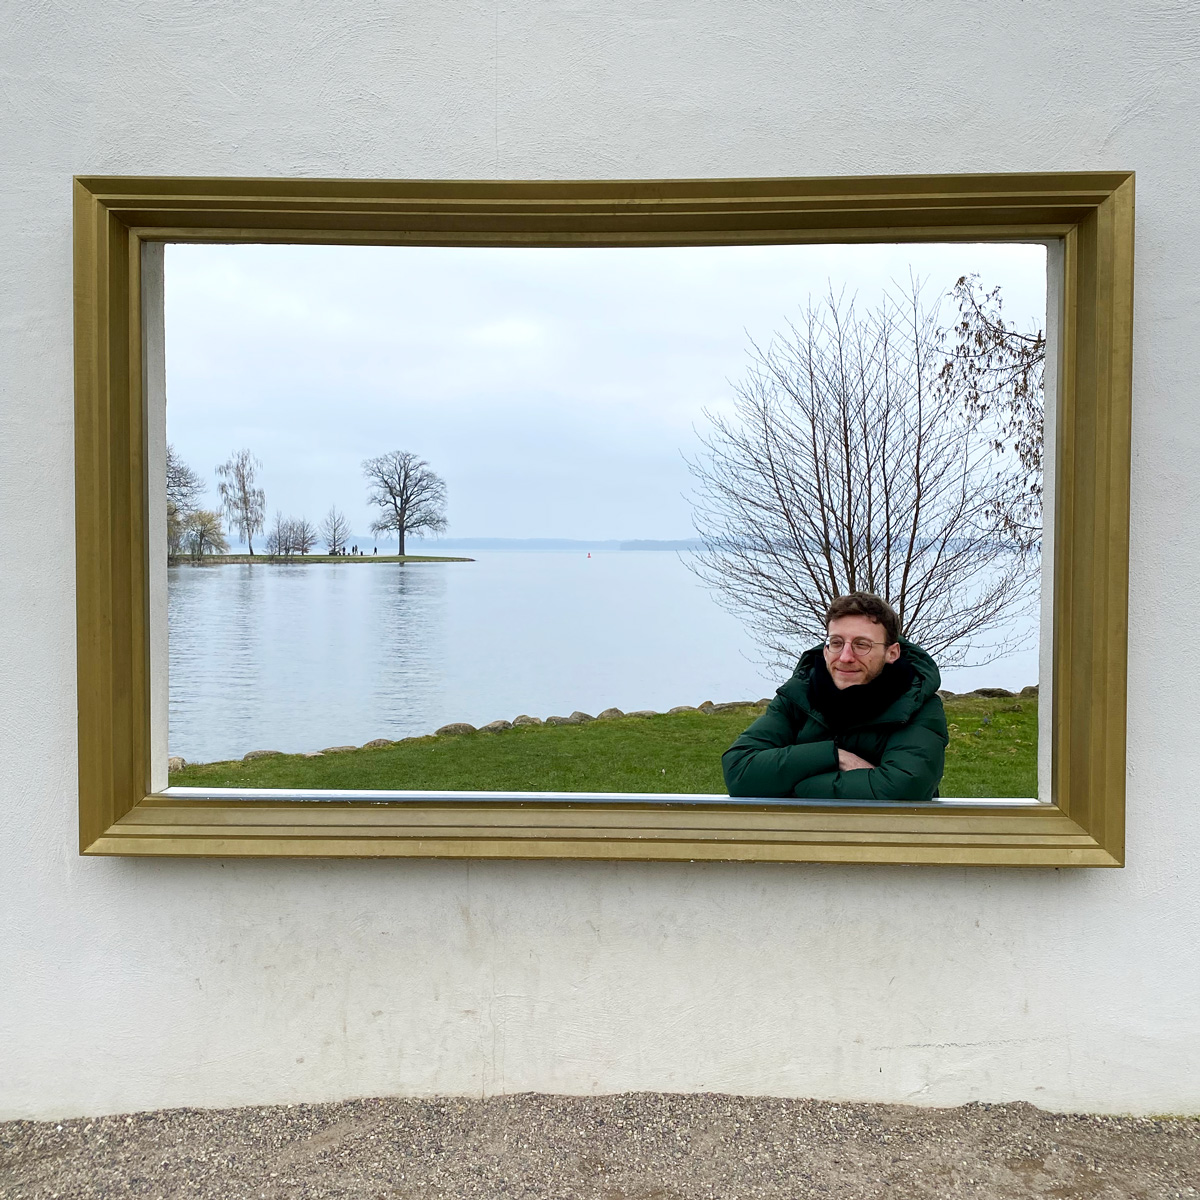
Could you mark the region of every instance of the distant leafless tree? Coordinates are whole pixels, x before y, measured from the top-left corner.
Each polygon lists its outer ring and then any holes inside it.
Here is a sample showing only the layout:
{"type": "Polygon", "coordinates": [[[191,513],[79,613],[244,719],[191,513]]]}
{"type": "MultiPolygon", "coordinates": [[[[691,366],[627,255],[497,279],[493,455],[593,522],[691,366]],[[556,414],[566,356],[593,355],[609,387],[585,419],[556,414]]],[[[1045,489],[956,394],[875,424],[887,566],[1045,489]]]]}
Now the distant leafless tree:
{"type": "Polygon", "coordinates": [[[429,466],[427,462],[411,452],[395,451],[363,461],[362,467],[370,487],[368,501],[380,509],[380,515],[371,525],[371,533],[393,532],[399,537],[399,555],[405,555],[405,534],[423,531],[442,532],[448,527],[445,515],[446,489],[444,482],[429,466]]]}
{"type": "Polygon", "coordinates": [[[291,520],[291,539],[294,552],[303,555],[307,555],[316,543],[318,539],[317,529],[305,518],[301,517],[291,520]]]}
{"type": "Polygon", "coordinates": [[[184,462],[169,442],[166,448],[167,537],[169,558],[176,558],[185,552],[185,531],[188,518],[197,509],[198,501],[206,489],[202,477],[184,462]]]}
{"type": "Polygon", "coordinates": [[[317,530],[306,518],[286,518],[278,510],[266,538],[266,551],[272,558],[289,557],[308,554],[317,541],[317,530]]]}
{"type": "Polygon", "coordinates": [[[1020,502],[1011,505],[1016,535],[1040,538],[1043,466],[1044,390],[1046,343],[1043,330],[1036,328],[1023,332],[1003,317],[1003,302],[999,287],[985,291],[977,273],[959,277],[951,293],[959,311],[948,353],[940,371],[943,389],[962,403],[970,418],[993,428],[993,448],[1002,455],[1011,452],[1019,466],[1016,480],[1021,492],[1020,502]]]}
{"type": "Polygon", "coordinates": [[[351,531],[350,523],[345,516],[335,506],[331,506],[330,510],[322,522],[320,529],[321,538],[324,542],[330,554],[335,555],[340,554],[346,547],[351,531]]]}
{"type": "Polygon", "coordinates": [[[994,450],[994,426],[969,418],[960,397],[948,394],[939,372],[945,359],[936,309],[926,310],[917,284],[902,299],[887,299],[868,315],[832,296],[764,348],[754,347],[748,376],[736,387],[734,415],[709,414],[703,452],[689,465],[698,484],[693,520],[704,546],[693,567],[726,607],[747,621],[762,647],[778,662],[791,658],[823,629],[824,612],[834,596],[858,589],[879,593],[896,607],[904,632],[946,665],[989,660],[1010,648],[1003,629],[1036,595],[1037,556],[1029,541],[1014,537],[1014,497],[1019,504],[1021,465],[994,450]]]}
{"type": "Polygon", "coordinates": [[[200,474],[187,465],[172,445],[168,443],[166,449],[166,483],[168,500],[173,503],[180,512],[189,511],[197,507],[197,502],[205,490],[205,484],[200,474]]]}
{"type": "Polygon", "coordinates": [[[212,510],[194,509],[187,515],[184,525],[184,544],[193,559],[199,561],[207,555],[228,553],[229,546],[223,532],[220,514],[212,510]]]}
{"type": "Polygon", "coordinates": [[[181,513],[168,499],[167,508],[167,545],[168,563],[180,557],[185,552],[186,524],[188,513],[181,513]]]}
{"type": "Polygon", "coordinates": [[[294,539],[294,522],[289,518],[285,518],[282,512],[277,510],[274,520],[266,535],[266,553],[273,558],[289,557],[295,552],[294,539]]]}
{"type": "Polygon", "coordinates": [[[223,509],[229,520],[231,527],[237,529],[242,540],[246,543],[253,557],[252,535],[262,530],[265,516],[265,492],[255,486],[257,471],[262,469],[262,464],[246,448],[231,456],[229,460],[215,469],[219,478],[218,489],[223,509]]]}

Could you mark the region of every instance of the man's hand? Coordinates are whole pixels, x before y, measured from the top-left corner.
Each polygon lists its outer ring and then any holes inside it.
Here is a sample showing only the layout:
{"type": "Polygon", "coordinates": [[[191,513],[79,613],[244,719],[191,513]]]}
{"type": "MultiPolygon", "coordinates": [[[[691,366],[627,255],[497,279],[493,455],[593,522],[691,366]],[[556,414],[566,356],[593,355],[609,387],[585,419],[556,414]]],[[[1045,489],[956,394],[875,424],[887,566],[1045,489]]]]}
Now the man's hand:
{"type": "Polygon", "coordinates": [[[875,769],[873,764],[852,752],[842,749],[838,749],[839,770],[846,771],[861,769],[875,769]]]}

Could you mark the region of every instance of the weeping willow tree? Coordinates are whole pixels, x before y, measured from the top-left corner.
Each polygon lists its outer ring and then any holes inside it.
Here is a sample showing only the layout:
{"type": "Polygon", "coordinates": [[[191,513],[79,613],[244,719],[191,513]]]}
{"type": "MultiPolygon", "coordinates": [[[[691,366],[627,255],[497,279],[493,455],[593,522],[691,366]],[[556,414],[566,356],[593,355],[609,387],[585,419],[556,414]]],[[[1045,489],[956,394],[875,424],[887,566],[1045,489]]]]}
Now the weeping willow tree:
{"type": "Polygon", "coordinates": [[[947,666],[992,660],[1015,647],[1011,623],[1037,599],[1038,533],[1028,519],[1028,471],[1005,439],[996,412],[971,404],[962,375],[945,371],[947,337],[916,283],[902,298],[888,297],[868,312],[832,295],[763,347],[754,345],[746,376],[736,384],[732,412],[707,412],[701,450],[688,464],[696,480],[692,517],[702,545],[692,568],[748,626],[771,659],[790,660],[824,631],[824,612],[835,596],[859,589],[887,598],[899,615],[903,632],[947,666]]]}

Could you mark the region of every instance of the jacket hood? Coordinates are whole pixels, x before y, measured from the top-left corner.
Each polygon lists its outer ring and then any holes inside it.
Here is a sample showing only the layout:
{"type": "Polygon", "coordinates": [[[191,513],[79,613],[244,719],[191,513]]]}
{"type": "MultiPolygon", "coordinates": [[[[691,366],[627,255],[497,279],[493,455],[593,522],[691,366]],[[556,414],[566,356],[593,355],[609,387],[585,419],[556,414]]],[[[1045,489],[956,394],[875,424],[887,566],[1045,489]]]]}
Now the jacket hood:
{"type": "MultiPolygon", "coordinates": [[[[904,725],[941,687],[940,671],[931,657],[917,644],[900,637],[901,659],[909,664],[914,672],[914,679],[907,690],[869,724],[875,725],[904,725]]],[[[809,698],[809,680],[814,669],[825,670],[823,642],[802,654],[792,675],[777,691],[816,719],[824,722],[823,716],[812,707],[809,698]]]]}

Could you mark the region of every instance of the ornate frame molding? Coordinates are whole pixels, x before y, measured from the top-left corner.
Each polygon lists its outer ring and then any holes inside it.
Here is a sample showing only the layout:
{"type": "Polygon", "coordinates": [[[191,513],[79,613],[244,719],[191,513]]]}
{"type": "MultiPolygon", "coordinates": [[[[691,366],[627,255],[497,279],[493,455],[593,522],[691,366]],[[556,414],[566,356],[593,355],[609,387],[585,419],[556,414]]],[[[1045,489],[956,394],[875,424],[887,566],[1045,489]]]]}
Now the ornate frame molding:
{"type": "Polygon", "coordinates": [[[511,182],[80,177],[74,183],[77,580],[80,851],[86,854],[201,856],[469,857],[882,862],[1044,866],[1122,865],[1124,849],[1126,668],[1134,206],[1134,176],[1115,173],[725,180],[511,182]],[[1010,806],[664,802],[662,797],[420,793],[272,793],[270,800],[232,791],[187,795],[151,791],[147,426],[143,361],[141,250],[144,242],[181,241],[513,245],[631,245],[1061,238],[1064,264],[1055,474],[1051,804],[1010,806]]]}

